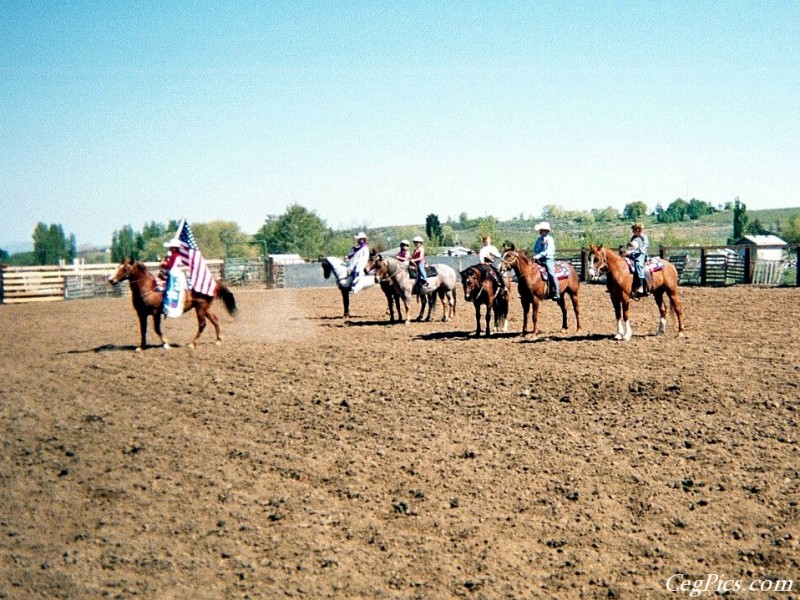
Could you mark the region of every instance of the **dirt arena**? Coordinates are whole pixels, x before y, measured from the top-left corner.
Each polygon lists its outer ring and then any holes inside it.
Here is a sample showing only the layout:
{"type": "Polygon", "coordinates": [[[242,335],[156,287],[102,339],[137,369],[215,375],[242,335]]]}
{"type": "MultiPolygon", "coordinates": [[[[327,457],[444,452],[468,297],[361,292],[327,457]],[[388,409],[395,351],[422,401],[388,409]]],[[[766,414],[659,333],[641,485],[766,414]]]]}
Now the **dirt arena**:
{"type": "MultiPolygon", "coordinates": [[[[474,339],[474,311],[460,296],[456,321],[387,326],[383,295],[376,288],[353,297],[351,324],[343,323],[336,289],[236,291],[240,316],[221,315],[225,343],[218,347],[209,328],[195,351],[187,347],[195,326],[193,315],[166,323],[166,332],[177,347],[134,353],[139,334],[129,298],[0,306],[0,444],[0,598],[642,598],[689,597],[688,591],[669,594],[665,586],[718,576],[741,584],[730,598],[800,598],[800,412],[800,289],[683,289],[688,337],[677,339],[672,315],[667,335],[656,339],[657,312],[650,298],[633,306],[634,339],[626,344],[609,338],[617,329],[604,287],[582,286],[582,333],[560,334],[560,313],[551,302],[542,307],[543,334],[537,338],[508,335],[474,339]],[[773,591],[749,592],[752,581],[773,591]]],[[[513,298],[510,329],[520,332],[521,308],[513,298]]]]}

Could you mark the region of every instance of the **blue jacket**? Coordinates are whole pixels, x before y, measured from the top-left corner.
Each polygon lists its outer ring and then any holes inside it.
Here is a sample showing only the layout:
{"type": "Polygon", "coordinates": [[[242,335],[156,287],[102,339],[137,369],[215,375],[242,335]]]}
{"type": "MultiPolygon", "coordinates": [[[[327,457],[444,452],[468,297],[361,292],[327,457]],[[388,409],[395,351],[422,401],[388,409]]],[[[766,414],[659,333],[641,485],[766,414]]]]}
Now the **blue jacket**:
{"type": "Polygon", "coordinates": [[[538,260],[543,258],[548,259],[555,259],[556,250],[554,238],[549,233],[546,236],[537,238],[533,247],[534,259],[538,260]]]}

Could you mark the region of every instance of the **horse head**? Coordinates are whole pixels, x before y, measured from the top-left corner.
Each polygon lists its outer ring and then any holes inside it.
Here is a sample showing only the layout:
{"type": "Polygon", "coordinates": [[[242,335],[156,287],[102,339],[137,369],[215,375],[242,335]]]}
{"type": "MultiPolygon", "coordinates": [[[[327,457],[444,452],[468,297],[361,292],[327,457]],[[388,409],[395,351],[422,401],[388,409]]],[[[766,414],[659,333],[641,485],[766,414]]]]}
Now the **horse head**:
{"type": "Polygon", "coordinates": [[[323,274],[325,279],[329,279],[332,272],[332,267],[330,263],[327,258],[320,257],[320,262],[323,270],[323,274]]]}
{"type": "Polygon", "coordinates": [[[591,244],[589,248],[589,270],[588,275],[589,279],[596,279],[606,274],[609,270],[608,259],[608,249],[600,245],[591,244]]]}
{"type": "Polygon", "coordinates": [[[518,265],[519,257],[519,253],[513,247],[506,250],[506,251],[501,258],[501,262],[498,270],[502,276],[503,275],[514,267],[518,265]]]}
{"type": "Polygon", "coordinates": [[[462,285],[464,289],[464,296],[466,301],[473,302],[478,299],[483,288],[483,278],[481,275],[481,270],[477,266],[473,266],[466,269],[461,272],[462,285]]]}
{"type": "Polygon", "coordinates": [[[122,281],[129,279],[133,268],[133,261],[129,258],[126,257],[118,266],[114,274],[108,278],[107,282],[111,285],[116,285],[122,281]]]}

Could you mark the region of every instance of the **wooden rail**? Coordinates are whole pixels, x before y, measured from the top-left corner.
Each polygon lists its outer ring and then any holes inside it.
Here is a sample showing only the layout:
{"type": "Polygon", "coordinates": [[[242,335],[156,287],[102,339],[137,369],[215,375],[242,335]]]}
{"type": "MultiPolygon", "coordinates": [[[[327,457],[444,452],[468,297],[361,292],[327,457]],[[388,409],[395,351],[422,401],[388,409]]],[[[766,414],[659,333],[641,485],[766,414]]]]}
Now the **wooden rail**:
{"type": "MultiPolygon", "coordinates": [[[[38,266],[20,267],[3,265],[0,269],[0,304],[61,301],[67,299],[115,294],[114,290],[105,280],[116,272],[117,264],[111,262],[103,264],[86,264],[55,266],[38,266]]],[[[220,271],[223,260],[207,260],[209,267],[216,275],[220,271]]],[[[158,262],[146,262],[146,266],[154,273],[160,268],[158,262]]],[[[117,289],[116,294],[128,293],[126,287],[117,289]]]]}

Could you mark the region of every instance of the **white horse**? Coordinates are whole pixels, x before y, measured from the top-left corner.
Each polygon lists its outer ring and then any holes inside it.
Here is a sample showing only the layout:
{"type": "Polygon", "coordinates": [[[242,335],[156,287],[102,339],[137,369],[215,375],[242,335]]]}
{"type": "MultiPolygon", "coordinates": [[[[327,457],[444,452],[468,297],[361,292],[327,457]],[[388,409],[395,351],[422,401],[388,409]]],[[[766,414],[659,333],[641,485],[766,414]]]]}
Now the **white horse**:
{"type": "Polygon", "coordinates": [[[322,266],[325,279],[329,279],[333,275],[336,279],[336,283],[342,296],[344,311],[344,317],[349,319],[349,311],[350,293],[357,293],[362,290],[375,286],[378,282],[376,278],[372,275],[363,273],[364,264],[354,265],[337,257],[330,256],[319,258],[322,266]],[[352,280],[357,268],[359,273],[354,286],[352,280]]]}

